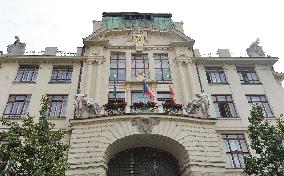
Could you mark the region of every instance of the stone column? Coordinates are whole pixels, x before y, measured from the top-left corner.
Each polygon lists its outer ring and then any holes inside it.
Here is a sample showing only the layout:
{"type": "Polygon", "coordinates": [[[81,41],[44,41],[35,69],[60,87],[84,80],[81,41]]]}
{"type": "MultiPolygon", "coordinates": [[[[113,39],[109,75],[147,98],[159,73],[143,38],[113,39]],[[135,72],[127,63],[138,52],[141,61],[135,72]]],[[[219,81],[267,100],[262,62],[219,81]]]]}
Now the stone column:
{"type": "Polygon", "coordinates": [[[103,62],[106,60],[102,58],[97,58],[96,61],[98,65],[96,75],[95,93],[95,100],[98,102],[100,102],[100,91],[101,93],[100,89],[102,85],[103,81],[102,83],[102,72],[103,62]]]}
{"type": "Polygon", "coordinates": [[[126,80],[130,80],[131,76],[131,52],[129,51],[127,52],[126,53],[126,80]]]}
{"type": "Polygon", "coordinates": [[[87,74],[86,87],[86,91],[85,93],[89,96],[90,96],[91,90],[92,78],[91,80],[92,75],[93,65],[95,60],[90,58],[91,59],[87,59],[86,61],[88,66],[87,70],[87,74]]]}
{"type": "Polygon", "coordinates": [[[191,66],[192,62],[191,60],[187,60],[186,62],[187,70],[188,77],[189,89],[189,97],[187,98],[192,99],[194,95],[193,96],[194,91],[196,94],[196,91],[194,85],[193,75],[191,66]]]}
{"type": "Polygon", "coordinates": [[[155,79],[155,66],[153,54],[152,52],[149,52],[148,57],[149,61],[149,65],[150,79],[153,80],[155,79]]]}
{"type": "Polygon", "coordinates": [[[187,104],[188,99],[188,95],[186,85],[186,81],[183,68],[182,66],[182,62],[184,61],[180,60],[177,60],[178,68],[178,76],[180,80],[180,82],[179,80],[182,92],[182,99],[183,103],[182,101],[183,104],[187,104]]]}

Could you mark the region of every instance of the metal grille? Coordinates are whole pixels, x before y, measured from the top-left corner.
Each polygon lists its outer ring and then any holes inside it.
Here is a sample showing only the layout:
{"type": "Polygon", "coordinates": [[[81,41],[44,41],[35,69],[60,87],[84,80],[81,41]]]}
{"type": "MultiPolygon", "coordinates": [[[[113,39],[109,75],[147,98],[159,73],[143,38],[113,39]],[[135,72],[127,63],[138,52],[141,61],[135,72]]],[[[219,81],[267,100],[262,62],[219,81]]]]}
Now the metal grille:
{"type": "Polygon", "coordinates": [[[159,149],[142,147],[140,148],[134,148],[123,151],[117,154],[110,160],[109,165],[108,176],[181,176],[180,171],[178,163],[176,159],[169,153],[159,149]]]}

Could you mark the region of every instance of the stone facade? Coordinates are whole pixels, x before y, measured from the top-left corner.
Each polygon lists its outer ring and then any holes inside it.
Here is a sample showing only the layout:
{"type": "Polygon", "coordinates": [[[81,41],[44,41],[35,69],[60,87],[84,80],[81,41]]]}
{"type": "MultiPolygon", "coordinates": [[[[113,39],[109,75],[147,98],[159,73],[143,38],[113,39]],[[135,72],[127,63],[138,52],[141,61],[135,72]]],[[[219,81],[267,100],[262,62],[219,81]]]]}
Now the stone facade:
{"type": "MultiPolygon", "coordinates": [[[[50,119],[58,129],[64,129],[69,132],[65,142],[69,141],[68,161],[71,167],[65,174],[69,176],[106,176],[109,162],[116,154],[130,148],[143,147],[150,147],[167,151],[175,157],[180,167],[181,176],[218,176],[222,175],[237,176],[243,175],[241,168],[228,167],[222,135],[227,134],[235,134],[244,135],[246,143],[249,145],[247,133],[249,110],[249,104],[246,98],[247,95],[265,95],[274,117],[283,113],[284,98],[283,89],[280,82],[284,79],[283,74],[274,72],[272,68],[279,58],[262,56],[254,57],[231,57],[228,49],[219,49],[219,57],[200,57],[199,51],[193,48],[194,40],[184,34],[182,27],[182,22],[172,22],[170,14],[148,14],[104,13],[102,21],[94,21],[94,30],[92,34],[84,39],[84,46],[76,56],[57,56],[48,54],[39,56],[23,55],[0,55],[0,79],[1,83],[0,96],[0,115],[6,113],[7,103],[10,95],[31,95],[28,110],[31,115],[38,116],[41,94],[68,95],[64,117],[50,119]],[[183,105],[181,112],[169,114],[164,111],[161,104],[151,112],[131,111],[132,97],[132,91],[143,91],[142,82],[144,78],[156,96],[159,92],[169,92],[169,83],[157,83],[154,57],[156,53],[168,55],[171,81],[177,104],[187,105],[198,95],[206,94],[209,98],[209,108],[186,111],[183,105]],[[123,53],[125,57],[125,81],[116,84],[116,91],[125,93],[126,106],[122,113],[111,115],[102,107],[108,102],[108,93],[114,91],[114,83],[109,81],[112,53],[123,53]],[[236,117],[219,117],[216,113],[213,96],[230,95],[235,108],[236,117]],[[131,75],[131,69],[133,65],[131,59],[133,54],[147,54],[149,67],[149,77],[145,78],[131,75]],[[59,66],[72,65],[72,77],[69,83],[52,83],[50,79],[55,65],[59,66]],[[21,65],[39,65],[36,81],[30,82],[23,82],[15,80],[21,65]],[[241,84],[238,72],[238,67],[253,67],[259,82],[255,84],[241,84]],[[222,68],[227,82],[210,83],[207,72],[209,67],[222,68]],[[135,20],[128,23],[126,15],[141,15],[146,18],[145,23],[135,20]],[[84,97],[78,103],[78,96],[84,97]],[[125,19],[120,18],[123,15],[125,19]]],[[[16,117],[10,120],[20,122],[21,118],[16,117]]],[[[0,125],[1,130],[5,129],[0,125]]],[[[276,118],[271,118],[272,122],[276,118]]],[[[252,155],[253,150],[249,150],[252,155]]]]}

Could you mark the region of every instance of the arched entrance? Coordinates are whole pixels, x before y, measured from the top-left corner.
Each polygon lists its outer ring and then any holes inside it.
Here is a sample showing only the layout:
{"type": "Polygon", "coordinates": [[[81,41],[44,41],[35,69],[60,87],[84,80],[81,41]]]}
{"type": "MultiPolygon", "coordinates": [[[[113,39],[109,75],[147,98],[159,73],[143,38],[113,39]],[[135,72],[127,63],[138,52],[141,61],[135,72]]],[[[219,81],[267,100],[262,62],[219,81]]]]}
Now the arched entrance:
{"type": "Polygon", "coordinates": [[[131,148],[118,153],[111,158],[108,165],[108,170],[107,175],[110,176],[180,176],[180,169],[177,159],[169,153],[163,150],[155,148],[149,147],[138,147],[136,148],[131,148]]]}

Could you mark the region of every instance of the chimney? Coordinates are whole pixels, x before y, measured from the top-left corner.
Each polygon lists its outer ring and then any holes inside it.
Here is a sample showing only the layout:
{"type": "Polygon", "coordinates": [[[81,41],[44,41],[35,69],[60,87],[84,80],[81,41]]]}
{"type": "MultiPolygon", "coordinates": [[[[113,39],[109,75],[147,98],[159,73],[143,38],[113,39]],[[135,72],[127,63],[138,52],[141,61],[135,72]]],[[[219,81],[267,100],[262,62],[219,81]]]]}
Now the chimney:
{"type": "Polygon", "coordinates": [[[83,51],[83,47],[77,47],[77,51],[76,56],[81,56],[83,51]]]}
{"type": "Polygon", "coordinates": [[[45,50],[44,55],[56,56],[57,48],[58,47],[46,47],[45,50]]]}
{"type": "Polygon", "coordinates": [[[220,57],[231,57],[229,49],[218,49],[217,53],[219,56],[220,57]]]}

